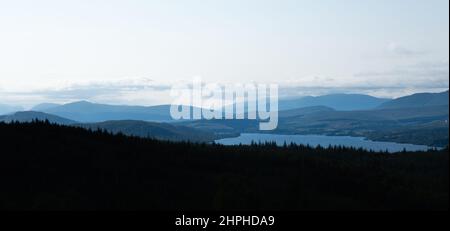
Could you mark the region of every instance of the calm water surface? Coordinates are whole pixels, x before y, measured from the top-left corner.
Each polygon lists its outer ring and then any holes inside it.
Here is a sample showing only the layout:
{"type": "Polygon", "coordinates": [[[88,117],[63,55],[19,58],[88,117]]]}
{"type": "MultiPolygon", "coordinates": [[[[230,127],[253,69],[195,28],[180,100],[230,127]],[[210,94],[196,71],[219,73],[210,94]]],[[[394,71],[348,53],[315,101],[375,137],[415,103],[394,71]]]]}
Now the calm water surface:
{"type": "Polygon", "coordinates": [[[360,148],[376,151],[388,151],[392,153],[402,151],[405,149],[408,151],[425,151],[431,148],[431,147],[423,145],[403,144],[392,142],[371,141],[361,137],[337,136],[311,135],[284,135],[270,134],[248,133],[242,133],[239,137],[216,140],[216,143],[227,145],[238,145],[240,144],[247,145],[252,143],[252,141],[259,143],[260,142],[275,142],[281,146],[286,142],[288,144],[292,143],[306,145],[314,146],[314,147],[319,145],[327,148],[329,145],[336,146],[340,145],[340,146],[360,148]]]}

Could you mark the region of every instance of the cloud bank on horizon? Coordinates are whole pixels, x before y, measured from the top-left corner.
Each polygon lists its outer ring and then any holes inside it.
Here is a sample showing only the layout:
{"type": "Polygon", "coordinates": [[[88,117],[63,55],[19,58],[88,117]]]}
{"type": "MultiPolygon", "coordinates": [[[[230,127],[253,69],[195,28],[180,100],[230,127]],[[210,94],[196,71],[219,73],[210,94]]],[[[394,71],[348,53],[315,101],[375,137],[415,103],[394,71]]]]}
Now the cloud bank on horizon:
{"type": "Polygon", "coordinates": [[[281,88],[280,94],[285,96],[314,95],[333,93],[364,93],[382,97],[396,97],[423,91],[438,92],[449,88],[449,0],[443,0],[356,0],[334,1],[293,0],[197,1],[92,0],[68,1],[44,0],[40,1],[24,0],[10,1],[0,0],[0,102],[28,106],[43,102],[56,102],[61,103],[79,100],[88,100],[106,103],[151,105],[170,102],[168,91],[172,83],[189,80],[195,76],[200,76],[207,82],[228,83],[241,82],[279,83],[281,88]]]}

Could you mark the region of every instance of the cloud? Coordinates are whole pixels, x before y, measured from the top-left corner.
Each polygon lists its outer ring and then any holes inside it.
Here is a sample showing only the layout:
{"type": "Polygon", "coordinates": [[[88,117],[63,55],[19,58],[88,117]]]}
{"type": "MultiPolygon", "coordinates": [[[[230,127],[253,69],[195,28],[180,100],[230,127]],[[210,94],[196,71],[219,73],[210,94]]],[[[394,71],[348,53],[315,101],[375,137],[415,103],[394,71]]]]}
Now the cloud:
{"type": "Polygon", "coordinates": [[[426,54],[428,52],[417,50],[411,49],[403,46],[393,42],[389,44],[388,43],[387,50],[390,55],[407,57],[410,56],[417,56],[426,54]]]}
{"type": "Polygon", "coordinates": [[[331,94],[338,93],[356,93],[367,94],[379,97],[383,97],[394,98],[420,92],[441,92],[449,89],[449,63],[446,59],[445,61],[416,63],[412,65],[399,66],[393,69],[361,72],[347,77],[337,77],[333,78],[327,77],[311,77],[292,79],[288,81],[280,82],[280,97],[284,97],[331,94]]]}
{"type": "Polygon", "coordinates": [[[280,95],[278,96],[281,98],[287,98],[307,96],[317,96],[331,94],[365,94],[377,97],[384,98],[396,98],[416,93],[425,92],[432,92],[436,93],[441,92],[448,90],[448,86],[436,87],[407,87],[385,86],[369,86],[329,87],[314,87],[290,86],[282,85],[279,90],[280,95]]]}
{"type": "Polygon", "coordinates": [[[413,65],[397,67],[393,69],[384,71],[373,71],[357,73],[354,76],[360,79],[361,81],[369,83],[375,86],[384,87],[420,88],[438,88],[449,87],[449,65],[448,61],[441,61],[443,62],[425,63],[417,63],[413,65]]]}
{"type": "MultiPolygon", "coordinates": [[[[380,97],[397,97],[419,92],[439,92],[449,89],[449,65],[448,61],[439,62],[417,63],[413,65],[400,66],[390,70],[361,72],[351,76],[310,76],[278,81],[280,97],[289,97],[313,95],[313,96],[338,93],[353,93],[368,94],[380,97]]],[[[37,104],[45,102],[56,103],[65,103],[82,100],[87,100],[100,103],[138,105],[154,105],[171,103],[170,90],[174,83],[168,82],[164,83],[155,81],[149,78],[137,77],[106,81],[95,81],[56,83],[52,86],[48,86],[26,91],[10,91],[0,90],[1,103],[6,103],[25,106],[29,108],[37,104]]],[[[187,85],[192,84],[192,80],[181,81],[187,85]]]]}
{"type": "Polygon", "coordinates": [[[148,105],[157,104],[167,96],[172,84],[164,83],[157,83],[151,79],[147,78],[124,78],[119,80],[107,81],[97,81],[77,82],[54,84],[57,86],[48,86],[26,91],[0,91],[0,95],[4,101],[25,105],[29,107],[42,102],[64,103],[82,100],[88,100],[96,102],[119,104],[132,104],[136,103],[148,105]]]}

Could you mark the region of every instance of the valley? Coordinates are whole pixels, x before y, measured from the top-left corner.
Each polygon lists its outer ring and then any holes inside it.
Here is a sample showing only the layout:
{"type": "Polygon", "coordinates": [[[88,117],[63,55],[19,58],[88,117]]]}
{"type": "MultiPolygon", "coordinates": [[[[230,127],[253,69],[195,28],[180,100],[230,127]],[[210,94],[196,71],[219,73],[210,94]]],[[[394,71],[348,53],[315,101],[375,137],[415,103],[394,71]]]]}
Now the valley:
{"type": "Polygon", "coordinates": [[[41,111],[26,111],[0,116],[0,121],[9,122],[29,122],[33,120],[48,120],[53,123],[76,126],[94,130],[99,129],[105,130],[115,134],[121,133],[126,135],[175,141],[210,142],[223,138],[237,137],[243,133],[259,133],[290,135],[318,135],[364,137],[370,140],[432,146],[433,147],[444,147],[448,145],[449,130],[448,90],[447,92],[428,94],[422,93],[390,100],[358,95],[337,95],[318,97],[311,97],[300,100],[284,99],[280,101],[279,122],[278,127],[272,131],[259,131],[259,121],[246,119],[240,120],[173,120],[170,116],[170,105],[152,106],[148,107],[138,106],[128,106],[97,104],[84,101],[61,105],[57,104],[41,104],[32,109],[41,111]],[[365,110],[343,110],[352,108],[365,108],[365,110]],[[299,107],[316,103],[324,105],[316,105],[305,107],[299,107]],[[367,106],[352,105],[356,103],[367,106]],[[345,105],[346,99],[349,105],[345,105]]]}

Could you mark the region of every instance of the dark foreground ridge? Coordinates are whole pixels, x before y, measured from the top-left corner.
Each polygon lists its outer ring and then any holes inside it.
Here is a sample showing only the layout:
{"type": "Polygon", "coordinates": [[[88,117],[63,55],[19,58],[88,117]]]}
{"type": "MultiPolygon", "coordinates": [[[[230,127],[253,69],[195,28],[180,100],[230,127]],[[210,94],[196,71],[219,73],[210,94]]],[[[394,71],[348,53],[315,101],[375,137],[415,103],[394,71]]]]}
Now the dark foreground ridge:
{"type": "Polygon", "coordinates": [[[367,152],[362,150],[340,148],[316,149],[300,146],[277,147],[273,144],[229,147],[202,144],[165,142],[121,135],[113,135],[100,131],[91,131],[80,128],[62,126],[41,122],[0,124],[0,210],[103,210],[107,209],[122,210],[314,210],[345,209],[383,210],[392,209],[421,209],[448,210],[449,184],[449,168],[448,150],[411,153],[388,154],[367,152]]]}

